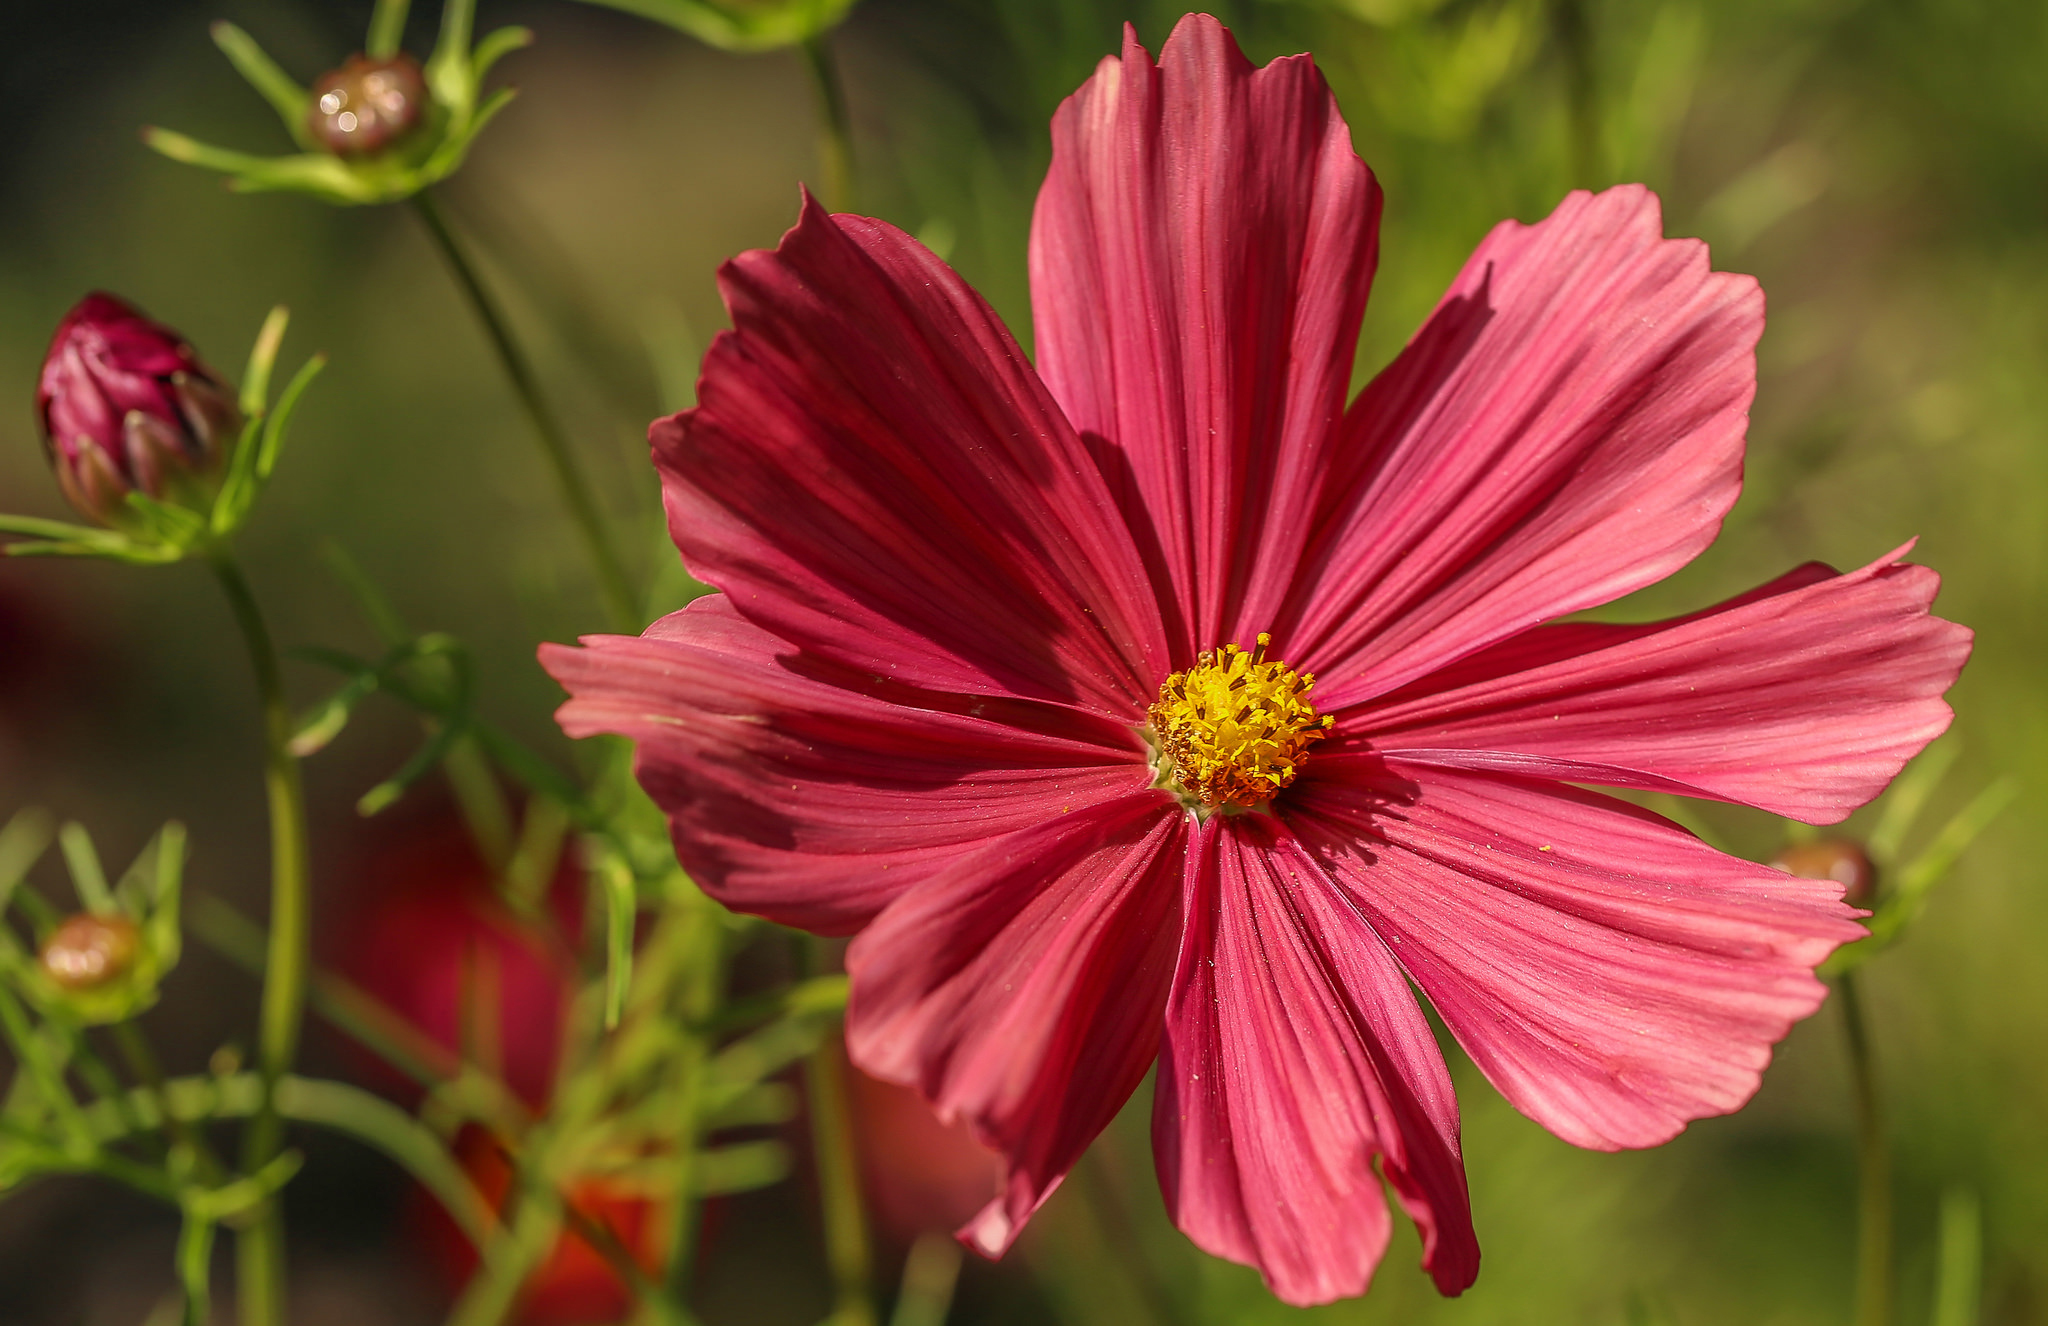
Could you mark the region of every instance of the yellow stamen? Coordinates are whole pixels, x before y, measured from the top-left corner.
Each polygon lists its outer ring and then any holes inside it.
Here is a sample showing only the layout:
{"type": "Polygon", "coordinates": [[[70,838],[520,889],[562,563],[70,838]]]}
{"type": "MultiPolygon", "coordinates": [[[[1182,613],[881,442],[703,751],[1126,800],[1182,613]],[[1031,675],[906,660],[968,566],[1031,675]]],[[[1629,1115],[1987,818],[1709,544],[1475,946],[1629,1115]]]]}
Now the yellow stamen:
{"type": "Polygon", "coordinates": [[[1334,720],[1317,714],[1306,698],[1315,680],[1265,656],[1271,635],[1260,633],[1254,654],[1231,644],[1201,654],[1196,666],[1167,678],[1148,713],[1158,786],[1169,789],[1201,818],[1213,813],[1257,809],[1293,782],[1305,760],[1309,746],[1324,736],[1334,720]]]}

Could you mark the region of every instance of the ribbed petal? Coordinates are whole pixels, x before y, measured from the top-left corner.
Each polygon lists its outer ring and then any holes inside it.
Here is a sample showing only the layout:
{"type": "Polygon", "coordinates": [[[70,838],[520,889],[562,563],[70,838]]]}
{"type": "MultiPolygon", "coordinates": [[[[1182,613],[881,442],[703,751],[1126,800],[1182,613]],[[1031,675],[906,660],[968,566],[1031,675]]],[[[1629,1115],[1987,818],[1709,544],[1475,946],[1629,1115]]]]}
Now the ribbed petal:
{"type": "Polygon", "coordinates": [[[1671,623],[1637,627],[1563,627],[1585,652],[1466,681],[1485,655],[1459,666],[1455,688],[1340,717],[1389,759],[1666,791],[1745,803],[1814,823],[1837,821],[1879,792],[1904,763],[1947,727],[1952,712],[1942,698],[1969,655],[1971,632],[1928,613],[1940,580],[1932,570],[1896,561],[1903,549],[1857,572],[1792,586],[1671,623]]]}
{"type": "Polygon", "coordinates": [[[900,898],[854,941],[846,957],[853,984],[846,1033],[853,1060],[873,1076],[917,1086],[944,1118],[963,1117],[1009,1164],[1003,1191],[960,1235],[987,1257],[1000,1255],[1141,1080],[1157,1053],[1161,1018],[1178,938],[1179,884],[1186,818],[1162,794],[1149,792],[1074,812],[1006,837],[900,898]]]}
{"type": "Polygon", "coordinates": [[[1034,215],[1030,254],[1037,359],[1046,382],[1077,428],[1107,440],[1106,461],[1127,471],[1126,498],[1149,514],[1162,599],[1178,607],[1178,665],[1194,650],[1251,634],[1273,623],[1309,533],[1317,482],[1347,395],[1358,327],[1375,262],[1380,195],[1320,74],[1307,56],[1283,58],[1255,71],[1217,20],[1197,13],[1181,20],[1155,63],[1128,28],[1122,60],[1108,59],[1054,117],[1054,158],[1034,215]]]}
{"type": "Polygon", "coordinates": [[[1710,272],[1704,244],[1663,238],[1657,198],[1637,185],[1593,195],[1574,193],[1538,225],[1502,224],[1480,245],[1427,324],[1353,406],[1298,596],[1274,632],[1288,659],[1317,673],[1324,704],[1338,708],[1379,695],[1534,624],[1607,601],[1671,574],[1710,543],[1735,496],[1764,301],[1752,278],[1710,272]]]}
{"type": "Polygon", "coordinates": [[[1572,788],[1445,769],[1391,771],[1368,757],[1341,757],[1318,764],[1296,787],[1288,821],[1341,883],[1480,1068],[1516,1107],[1573,1144],[1600,1149],[1649,1146],[1669,1140],[1692,1119],[1734,1111],[1754,1093],[1773,1044],[1825,997],[1812,969],[1837,945],[1862,935],[1834,882],[1799,879],[1715,852],[1666,820],[1621,802],[1572,788]]]}
{"type": "Polygon", "coordinates": [[[1175,1222],[1204,1250],[1260,1268],[1276,1296],[1302,1306],[1362,1293],[1387,1244],[1390,1223],[1372,1160],[1379,1156],[1398,1195],[1423,1232],[1425,1264],[1443,1292],[1455,1295],[1473,1282],[1479,1258],[1459,1152],[1457,1111],[1451,1083],[1428,1024],[1385,946],[1319,865],[1275,822],[1259,815],[1210,820],[1187,862],[1186,931],[1167,1014],[1167,1035],[1155,1088],[1154,1139],[1162,1188],[1175,1222]]]}
{"type": "Polygon", "coordinates": [[[896,228],[860,217],[832,217],[807,198],[801,220],[776,250],[747,252],[721,269],[721,287],[735,326],[707,354],[696,407],[650,429],[673,537],[696,575],[726,591],[746,618],[821,657],[923,688],[1067,700],[1130,719],[1141,713],[1166,669],[1159,614],[1134,543],[1098,469],[994,313],[950,268],[896,228]]]}
{"type": "Polygon", "coordinates": [[[977,851],[987,839],[1127,795],[1150,781],[1131,731],[1060,705],[921,694],[811,660],[736,614],[726,596],[714,594],[662,620],[643,637],[586,636],[583,648],[543,645],[541,661],[572,695],[557,717],[571,737],[610,731],[637,741],[636,774],[669,817],[678,858],[704,888],[729,907],[816,931],[847,934],[905,890],[977,851]]]}

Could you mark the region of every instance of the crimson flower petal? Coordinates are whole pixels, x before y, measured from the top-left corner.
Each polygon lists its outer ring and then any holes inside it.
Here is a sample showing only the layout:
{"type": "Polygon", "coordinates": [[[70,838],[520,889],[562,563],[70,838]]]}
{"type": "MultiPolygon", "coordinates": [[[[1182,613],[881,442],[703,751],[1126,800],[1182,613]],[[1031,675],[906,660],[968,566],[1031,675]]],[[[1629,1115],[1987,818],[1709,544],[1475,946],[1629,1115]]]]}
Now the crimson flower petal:
{"type": "Polygon", "coordinates": [[[1428,323],[1350,409],[1342,471],[1333,471],[1318,538],[1287,618],[1273,629],[1291,658],[1318,674],[1322,703],[1335,709],[1369,699],[1538,622],[1608,601],[1667,576],[1708,546],[1738,492],[1746,411],[1754,389],[1754,345],[1763,325],[1763,300],[1753,278],[1709,271],[1704,244],[1663,238],[1657,198],[1637,185],[1571,196],[1533,227],[1505,221],[1480,244],[1428,323]]]}
{"type": "Polygon", "coordinates": [[[586,636],[583,649],[543,645],[542,662],[572,695],[557,717],[572,737],[614,732],[637,741],[636,774],[649,794],[668,811],[678,858],[707,891],[732,908],[826,933],[851,933],[907,888],[979,850],[989,837],[1024,828],[1145,786],[1142,756],[1130,731],[1067,708],[1026,701],[917,696],[796,657],[789,646],[741,618],[724,595],[701,598],[638,637],[586,636]],[[949,700],[962,706],[958,713],[928,706],[949,700]]]}
{"type": "Polygon", "coordinates": [[[1037,359],[1047,384],[1077,428],[1107,440],[1156,536],[1160,597],[1180,615],[1179,658],[1272,623],[1308,535],[1319,478],[1348,389],[1357,334],[1376,259],[1381,197],[1319,72],[1307,56],[1283,58],[1255,70],[1216,19],[1197,13],[1181,20],[1156,63],[1127,28],[1122,60],[1108,59],[1053,119],[1054,158],[1034,213],[1030,257],[1037,359]]]}
{"type": "Polygon", "coordinates": [[[1432,1033],[1391,955],[1317,863],[1266,816],[1212,818],[1189,853],[1185,910],[1187,930],[1174,980],[1155,1096],[1154,1135],[1162,1188],[1175,1222],[1203,1249],[1260,1268],[1275,1295],[1306,1306],[1364,1292],[1391,1229],[1373,1160],[1380,1156],[1402,1202],[1424,1230],[1424,1262],[1445,1294],[1471,1285],[1480,1260],[1458,1147],[1457,1111],[1452,1086],[1432,1033]]]}
{"type": "Polygon", "coordinates": [[[1940,579],[1928,568],[1897,562],[1895,553],[1862,570],[1780,590],[1665,624],[1575,630],[1584,652],[1358,713],[1355,726],[1389,759],[1674,792],[1752,804],[1782,815],[1819,822],[1837,821],[1879,792],[1915,753],[1946,729],[1952,713],[1942,698],[1968,657],[1972,632],[1928,613],[1940,579]]]}
{"type": "Polygon", "coordinates": [[[1577,789],[1446,769],[1415,770],[1413,782],[1362,757],[1339,757],[1302,782],[1288,821],[1344,887],[1490,1081],[1520,1110],[1572,1144],[1607,1150],[1664,1143],[1693,1119],[1735,1111],[1755,1092],[1774,1044],[1826,994],[1811,970],[1837,945],[1861,936],[1836,882],[1800,879],[1716,852],[1666,820],[1619,801],[1577,789]]]}
{"type": "Polygon", "coordinates": [[[993,312],[952,270],[898,229],[866,218],[829,215],[807,198],[801,220],[774,251],[751,251],[724,265],[719,282],[735,326],[706,355],[697,408],[655,423],[650,432],[674,540],[698,577],[728,592],[742,616],[818,656],[920,687],[1063,700],[1123,716],[1142,713],[1166,661],[1159,617],[1136,547],[1094,462],[993,312]]]}
{"type": "Polygon", "coordinates": [[[944,1118],[966,1117],[981,1140],[1007,1157],[1004,1191],[960,1234],[977,1252],[998,1257],[1134,1090],[1157,1054],[1162,1014],[1178,936],[1179,888],[1186,819],[1162,795],[1148,790],[995,840],[981,853],[900,897],[853,942],[846,957],[852,984],[846,1035],[853,1060],[873,1076],[918,1087],[944,1118]]]}

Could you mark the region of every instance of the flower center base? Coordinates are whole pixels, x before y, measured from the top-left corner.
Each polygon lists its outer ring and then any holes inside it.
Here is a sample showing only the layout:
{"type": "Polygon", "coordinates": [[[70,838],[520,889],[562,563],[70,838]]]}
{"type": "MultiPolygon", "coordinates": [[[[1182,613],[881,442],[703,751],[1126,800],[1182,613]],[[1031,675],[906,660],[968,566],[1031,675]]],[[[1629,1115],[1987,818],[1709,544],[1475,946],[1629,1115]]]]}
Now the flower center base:
{"type": "Polygon", "coordinates": [[[1232,644],[1201,653],[1196,667],[1168,676],[1148,714],[1157,786],[1170,790],[1198,817],[1258,809],[1295,780],[1312,743],[1322,738],[1334,720],[1318,714],[1306,699],[1315,679],[1265,655],[1271,636],[1261,633],[1251,654],[1232,644]]]}

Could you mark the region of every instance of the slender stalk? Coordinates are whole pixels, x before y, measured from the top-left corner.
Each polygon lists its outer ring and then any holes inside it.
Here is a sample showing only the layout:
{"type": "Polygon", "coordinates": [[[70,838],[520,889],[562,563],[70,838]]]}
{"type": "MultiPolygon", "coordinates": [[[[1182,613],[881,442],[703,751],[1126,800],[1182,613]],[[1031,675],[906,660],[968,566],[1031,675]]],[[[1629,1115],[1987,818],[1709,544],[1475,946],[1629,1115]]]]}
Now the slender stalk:
{"type": "Polygon", "coordinates": [[[1153,1318],[1164,1326],[1176,1326],[1184,1318],[1168,1285],[1161,1279],[1154,1261],[1137,1238],[1135,1222],[1123,1197],[1116,1139],[1105,1134],[1092,1146],[1070,1176],[1096,1227],[1101,1246],[1122,1271],[1153,1318]]]}
{"type": "Polygon", "coordinates": [[[889,1326],[943,1326],[950,1310],[963,1257],[959,1244],[944,1234],[928,1232],[919,1236],[910,1249],[901,1278],[901,1286],[889,1326]]]}
{"type": "MultiPolygon", "coordinates": [[[[828,1326],[876,1326],[872,1289],[871,1249],[848,1099],[844,1063],[837,1038],[829,1038],[805,1058],[805,1083],[828,1264],[835,1288],[835,1304],[828,1326]]],[[[820,943],[813,936],[803,945],[810,975],[823,968],[820,943]]]]}
{"type": "Polygon", "coordinates": [[[515,1199],[516,1205],[508,1223],[484,1253],[483,1264],[448,1317],[448,1326],[500,1326],[511,1314],[526,1280],[554,1245],[562,1226],[562,1210],[559,1195],[544,1186],[522,1188],[515,1199]]]}
{"type": "Polygon", "coordinates": [[[596,569],[600,592],[614,630],[637,632],[641,624],[630,581],[590,486],[579,466],[565,430],[542,392],[538,378],[498,304],[482,282],[480,274],[427,190],[414,194],[412,203],[483,327],[540,442],[561,494],[596,569]]]}
{"type": "Polygon", "coordinates": [[[725,932],[715,904],[695,894],[670,909],[649,948],[658,954],[668,941],[667,926],[682,927],[682,935],[673,941],[680,954],[675,965],[680,972],[678,1017],[682,1030],[672,1063],[678,1093],[677,1108],[692,1123],[678,1154],[679,1172],[673,1193],[664,1283],[668,1300],[678,1305],[688,1305],[694,1273],[701,1205],[694,1165],[703,1137],[695,1122],[713,1033],[706,1028],[720,1008],[726,977],[725,932]]]}
{"type": "Polygon", "coordinates": [[[1891,1163],[1873,1053],[1854,973],[1843,972],[1837,984],[1856,1106],[1860,1184],[1858,1267],[1854,1322],[1859,1326],[1890,1326],[1892,1315],[1892,1214],[1891,1163]]]}
{"type": "Polygon", "coordinates": [[[1569,109],[1572,167],[1576,186],[1597,189],[1607,183],[1603,176],[1599,100],[1592,25],[1582,0],[1554,0],[1552,11],[1553,33],[1563,52],[1569,109]]]}
{"type": "MultiPolygon", "coordinates": [[[[307,985],[310,891],[306,815],[299,766],[288,748],[295,720],[284,692],[277,653],[253,594],[232,557],[223,548],[210,559],[246,643],[263,707],[265,742],[265,780],[271,825],[272,879],[268,948],[259,1013],[257,1065],[263,1092],[261,1105],[244,1138],[243,1171],[253,1174],[276,1157],[284,1138],[283,1120],[275,1102],[277,1084],[289,1068],[297,1046],[307,985]]],[[[273,1197],[239,1230],[237,1244],[239,1326],[278,1326],[285,1318],[284,1245],[281,1207],[273,1197]]]]}
{"type": "Polygon", "coordinates": [[[820,188],[824,205],[831,211],[852,211],[858,204],[855,185],[851,125],[842,84],[827,34],[821,32],[802,43],[802,53],[818,99],[819,127],[820,188]]]}

